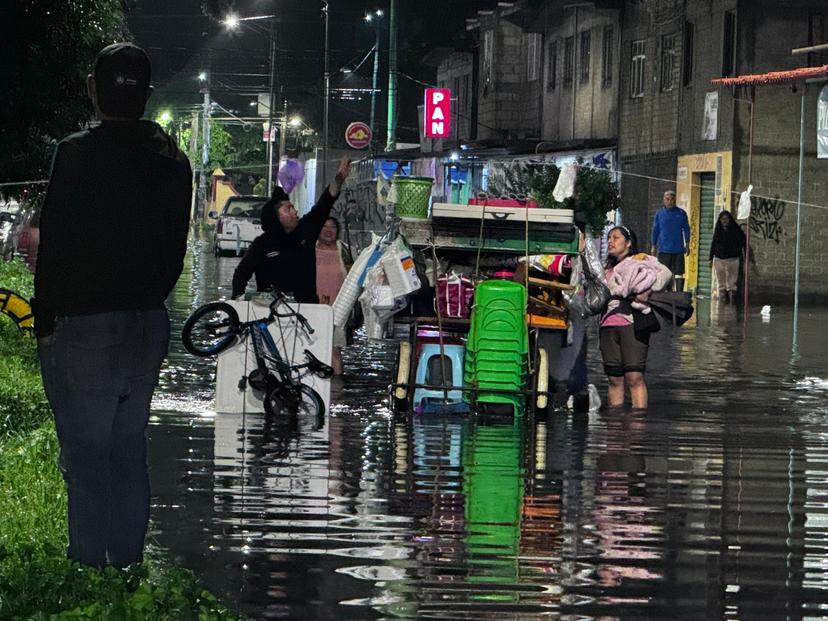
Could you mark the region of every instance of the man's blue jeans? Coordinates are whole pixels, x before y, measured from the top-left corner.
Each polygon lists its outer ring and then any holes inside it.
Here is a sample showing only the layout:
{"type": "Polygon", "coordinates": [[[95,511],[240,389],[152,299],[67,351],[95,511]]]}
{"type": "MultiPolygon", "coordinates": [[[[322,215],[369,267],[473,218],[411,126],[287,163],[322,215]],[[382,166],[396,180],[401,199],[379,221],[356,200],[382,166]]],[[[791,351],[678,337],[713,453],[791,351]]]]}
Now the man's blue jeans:
{"type": "Polygon", "coordinates": [[[120,567],[141,561],[148,522],[150,494],[146,457],[146,427],[148,423],[150,404],[162,362],[167,350],[170,332],[167,310],[136,310],[57,318],[54,333],[37,343],[45,392],[54,414],[61,450],[60,465],[68,490],[69,559],[93,566],[113,565],[120,567]]]}

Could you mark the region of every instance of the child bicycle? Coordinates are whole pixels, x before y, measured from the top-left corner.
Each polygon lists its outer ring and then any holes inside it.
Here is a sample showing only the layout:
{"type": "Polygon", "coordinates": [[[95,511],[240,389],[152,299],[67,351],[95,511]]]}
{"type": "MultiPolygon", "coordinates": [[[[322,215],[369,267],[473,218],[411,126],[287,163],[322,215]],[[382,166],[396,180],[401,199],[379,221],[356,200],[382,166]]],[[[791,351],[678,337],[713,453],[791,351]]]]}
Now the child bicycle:
{"type": "MultiPolygon", "coordinates": [[[[295,416],[300,410],[318,418],[324,414],[324,402],[316,390],[300,382],[303,376],[310,374],[323,378],[332,377],[333,369],[318,359],[308,349],[304,350],[306,362],[302,364],[291,364],[282,357],[268,329],[269,325],[278,319],[295,318],[297,333],[300,326],[308,336],[315,332],[304,316],[290,306],[282,292],[275,292],[275,297],[269,305],[269,313],[267,317],[241,323],[236,308],[225,302],[209,303],[197,309],[185,322],[182,333],[183,343],[188,352],[201,358],[219,354],[238,342],[251,337],[257,368],[240,380],[239,387],[243,392],[248,384],[262,394],[265,411],[270,416],[295,416]]],[[[283,330],[281,322],[277,322],[279,329],[283,330]]]]}

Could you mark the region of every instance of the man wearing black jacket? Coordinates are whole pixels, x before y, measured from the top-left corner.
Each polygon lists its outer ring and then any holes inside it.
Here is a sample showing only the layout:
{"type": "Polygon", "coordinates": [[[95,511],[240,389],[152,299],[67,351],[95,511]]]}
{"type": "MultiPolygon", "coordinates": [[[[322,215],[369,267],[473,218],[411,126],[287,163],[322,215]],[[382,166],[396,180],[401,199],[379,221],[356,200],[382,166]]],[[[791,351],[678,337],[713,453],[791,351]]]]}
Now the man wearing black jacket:
{"type": "Polygon", "coordinates": [[[86,86],[100,124],[65,138],[57,147],[41,218],[41,234],[35,283],[35,322],[44,388],[54,414],[61,449],[60,464],[68,489],[69,558],[88,565],[122,567],[141,561],[149,514],[150,495],[146,459],[146,429],[152,396],[170,337],[169,321],[164,302],[183,269],[193,179],[187,158],[157,124],[140,120],[151,91],[149,57],[133,44],[117,43],[101,50],[86,86]]]}
{"type": "Polygon", "coordinates": [[[274,189],[272,197],[263,205],[261,219],[263,234],[254,240],[234,272],[231,297],[236,298],[242,295],[251,276],[256,275],[257,291],[266,291],[271,287],[287,294],[292,294],[297,302],[318,304],[316,289],[316,241],[350,171],[350,159],[343,158],[334,179],[322,194],[310,212],[300,219],[287,194],[278,186],[274,189]]]}

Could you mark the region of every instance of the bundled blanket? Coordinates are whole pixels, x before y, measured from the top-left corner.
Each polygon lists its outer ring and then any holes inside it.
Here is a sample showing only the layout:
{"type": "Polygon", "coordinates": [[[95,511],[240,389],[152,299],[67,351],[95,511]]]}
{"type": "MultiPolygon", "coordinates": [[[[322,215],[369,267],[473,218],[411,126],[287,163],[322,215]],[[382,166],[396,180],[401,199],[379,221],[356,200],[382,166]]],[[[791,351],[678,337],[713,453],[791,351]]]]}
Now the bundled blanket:
{"type": "MultiPolygon", "coordinates": [[[[648,290],[661,291],[668,285],[672,277],[672,273],[654,257],[640,252],[623,260],[607,273],[607,285],[613,298],[607,308],[607,314],[618,308],[622,301],[648,290]]],[[[632,300],[631,306],[645,314],[651,312],[650,305],[632,300]]]]}

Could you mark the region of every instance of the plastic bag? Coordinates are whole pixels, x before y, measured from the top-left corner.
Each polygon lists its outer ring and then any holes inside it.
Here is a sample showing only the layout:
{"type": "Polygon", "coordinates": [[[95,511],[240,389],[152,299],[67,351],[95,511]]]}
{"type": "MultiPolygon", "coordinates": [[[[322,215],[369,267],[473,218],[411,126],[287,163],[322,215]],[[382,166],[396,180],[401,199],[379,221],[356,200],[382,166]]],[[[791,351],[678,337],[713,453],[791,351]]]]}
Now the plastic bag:
{"type": "Polygon", "coordinates": [[[747,189],[740,194],[738,205],[737,219],[746,219],[750,217],[751,205],[751,193],[754,186],[749,185],[747,189]]]}
{"type": "Polygon", "coordinates": [[[560,173],[555,187],[553,191],[553,198],[558,202],[562,202],[574,194],[574,189],[577,172],[577,165],[573,162],[564,166],[560,173]]]}
{"type": "Polygon", "coordinates": [[[417,290],[422,286],[417,274],[412,252],[401,237],[397,237],[385,250],[380,261],[388,282],[392,289],[395,297],[402,297],[417,290]]]}
{"type": "Polygon", "coordinates": [[[588,239],[580,256],[580,265],[582,274],[583,304],[581,315],[585,317],[600,314],[605,310],[610,299],[611,294],[603,278],[603,270],[598,254],[592,241],[588,239]]]}

